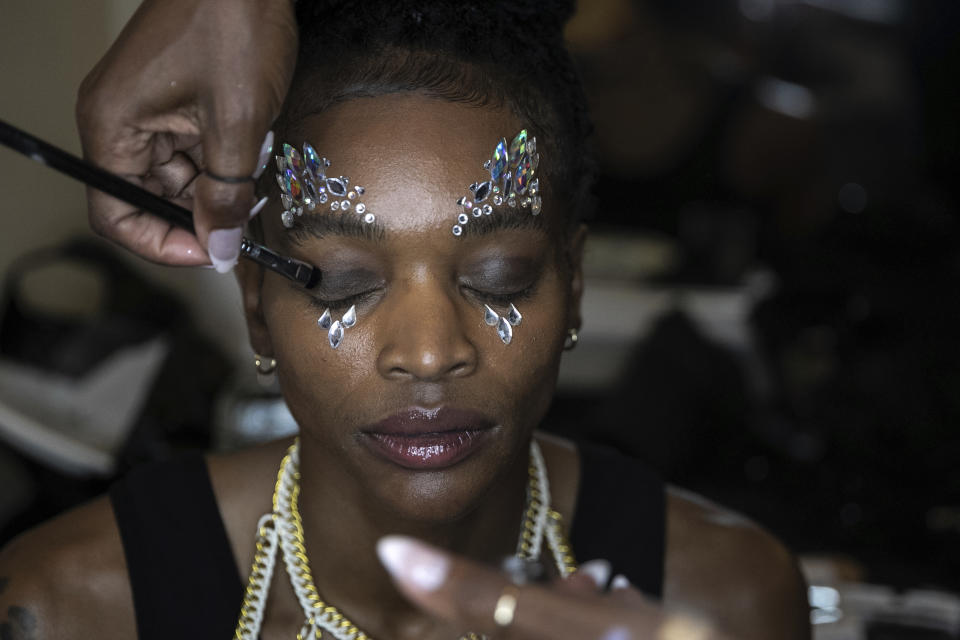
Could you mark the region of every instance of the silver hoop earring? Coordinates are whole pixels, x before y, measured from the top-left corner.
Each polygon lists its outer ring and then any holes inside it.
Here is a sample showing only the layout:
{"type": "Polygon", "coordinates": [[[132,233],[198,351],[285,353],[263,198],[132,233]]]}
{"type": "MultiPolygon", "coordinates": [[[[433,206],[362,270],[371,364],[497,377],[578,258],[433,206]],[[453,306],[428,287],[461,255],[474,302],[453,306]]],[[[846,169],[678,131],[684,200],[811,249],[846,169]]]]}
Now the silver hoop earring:
{"type": "Polygon", "coordinates": [[[504,344],[510,344],[513,336],[513,327],[517,326],[521,323],[523,316],[515,306],[511,303],[507,314],[502,317],[493,310],[489,305],[485,305],[484,314],[484,321],[487,325],[496,327],[497,333],[504,344]]]}
{"type": "Polygon", "coordinates": [[[579,339],[579,333],[577,328],[570,328],[567,332],[564,343],[563,348],[565,351],[569,351],[573,350],[577,346],[579,339]]]}
{"type": "Polygon", "coordinates": [[[318,320],[319,327],[328,331],[328,341],[331,348],[336,349],[341,345],[346,330],[354,326],[357,320],[357,314],[355,304],[338,320],[333,320],[332,316],[329,309],[325,310],[318,320]]]}
{"type": "Polygon", "coordinates": [[[259,355],[260,354],[255,354],[254,363],[257,373],[264,376],[268,376],[274,373],[277,367],[277,360],[273,358],[259,355]]]}

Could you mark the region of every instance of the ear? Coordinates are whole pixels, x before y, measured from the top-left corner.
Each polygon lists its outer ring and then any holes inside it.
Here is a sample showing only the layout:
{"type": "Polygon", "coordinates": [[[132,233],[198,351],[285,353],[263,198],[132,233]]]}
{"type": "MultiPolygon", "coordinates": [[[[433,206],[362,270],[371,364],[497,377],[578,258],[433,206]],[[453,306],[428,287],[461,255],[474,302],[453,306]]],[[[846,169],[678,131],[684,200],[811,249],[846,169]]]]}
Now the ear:
{"type": "Polygon", "coordinates": [[[270,357],[274,355],[270,337],[263,312],[261,294],[264,275],[264,269],[250,260],[240,260],[234,269],[241,291],[243,308],[247,324],[250,343],[255,353],[270,357]]]}
{"type": "Polygon", "coordinates": [[[581,224],[571,235],[568,246],[568,262],[570,270],[570,283],[568,315],[568,329],[580,329],[582,325],[581,303],[584,286],[583,269],[584,248],[588,230],[586,225],[581,224]]]}

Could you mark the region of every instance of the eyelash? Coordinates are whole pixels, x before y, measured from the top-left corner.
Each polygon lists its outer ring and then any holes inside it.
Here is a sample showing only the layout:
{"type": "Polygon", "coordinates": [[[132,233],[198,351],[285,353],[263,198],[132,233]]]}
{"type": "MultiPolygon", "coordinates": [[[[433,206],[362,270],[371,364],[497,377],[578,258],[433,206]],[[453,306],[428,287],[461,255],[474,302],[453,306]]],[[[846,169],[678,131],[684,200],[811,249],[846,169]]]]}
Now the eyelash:
{"type": "MultiPolygon", "coordinates": [[[[468,287],[464,287],[474,297],[486,303],[497,305],[506,305],[531,298],[535,284],[519,291],[502,294],[486,292],[468,287]]],[[[327,300],[314,296],[309,297],[311,304],[320,309],[341,310],[362,302],[373,295],[378,290],[372,290],[333,300],[327,300]]]]}

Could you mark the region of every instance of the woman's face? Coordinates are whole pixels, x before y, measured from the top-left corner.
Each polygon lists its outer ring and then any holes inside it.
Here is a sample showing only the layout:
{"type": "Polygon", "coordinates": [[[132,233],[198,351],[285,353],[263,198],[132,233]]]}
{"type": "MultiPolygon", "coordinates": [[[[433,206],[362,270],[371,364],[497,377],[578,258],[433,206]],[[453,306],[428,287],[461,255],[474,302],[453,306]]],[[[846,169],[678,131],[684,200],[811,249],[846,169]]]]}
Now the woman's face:
{"type": "MultiPolygon", "coordinates": [[[[546,184],[542,214],[534,218],[527,209],[497,207],[494,213],[457,238],[451,231],[460,210],[455,201],[485,175],[482,165],[502,137],[509,139],[527,125],[505,111],[461,105],[409,93],[352,100],[305,119],[286,141],[298,147],[306,140],[331,161],[327,175],[344,175],[365,188],[364,204],[377,217],[374,225],[366,225],[357,214],[344,219],[322,206],[298,219],[299,228],[284,230],[277,203],[262,213],[267,244],[319,267],[324,275],[316,290],[306,291],[275,275],[246,265],[240,273],[254,350],[276,357],[282,392],[301,429],[304,450],[323,457],[324,472],[348,478],[364,495],[408,518],[442,520],[460,516],[520,458],[526,459],[526,442],[550,405],[566,330],[579,324],[579,261],[582,233],[574,239],[570,253],[558,249],[558,238],[543,226],[560,213],[546,184]],[[339,319],[354,304],[359,318],[335,350],[317,321],[326,308],[339,319]],[[508,345],[484,319],[485,304],[504,316],[512,302],[523,316],[508,345]]],[[[542,164],[557,161],[543,153],[542,164]]]]}

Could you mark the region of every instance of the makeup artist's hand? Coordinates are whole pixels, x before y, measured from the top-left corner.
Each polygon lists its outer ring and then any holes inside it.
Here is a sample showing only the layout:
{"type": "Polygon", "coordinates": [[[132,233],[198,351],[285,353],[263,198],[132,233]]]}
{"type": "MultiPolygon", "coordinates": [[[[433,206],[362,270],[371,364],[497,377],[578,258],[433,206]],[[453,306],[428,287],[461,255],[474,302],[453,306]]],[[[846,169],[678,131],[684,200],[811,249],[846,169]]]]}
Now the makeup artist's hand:
{"type": "Polygon", "coordinates": [[[413,603],[434,616],[455,623],[460,627],[490,636],[520,640],[733,640],[693,619],[666,612],[619,577],[615,578],[610,593],[601,593],[596,583],[606,581],[601,571],[581,570],[569,578],[550,585],[528,585],[516,587],[500,572],[411,539],[398,536],[388,536],[379,542],[378,553],[399,588],[413,603]],[[500,597],[506,592],[516,597],[513,618],[508,627],[498,627],[493,615],[500,597]]]}
{"type": "Polygon", "coordinates": [[[88,190],[90,224],[95,231],[154,262],[177,265],[199,265],[211,262],[223,271],[236,262],[242,229],[254,204],[252,176],[264,162],[265,137],[285,98],[295,63],[298,34],[291,0],[144,0],[114,44],[81,85],[76,115],[85,156],[94,163],[194,210],[196,236],[99,192],[88,190]],[[239,180],[217,181],[210,174],[239,180]]]}

